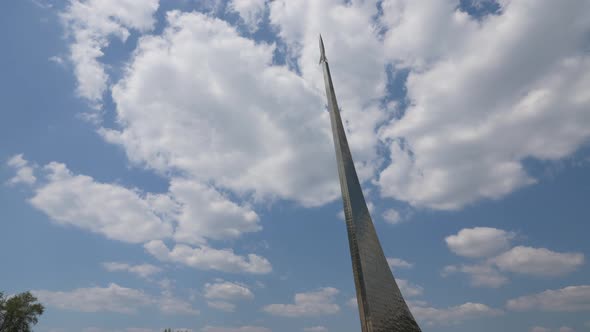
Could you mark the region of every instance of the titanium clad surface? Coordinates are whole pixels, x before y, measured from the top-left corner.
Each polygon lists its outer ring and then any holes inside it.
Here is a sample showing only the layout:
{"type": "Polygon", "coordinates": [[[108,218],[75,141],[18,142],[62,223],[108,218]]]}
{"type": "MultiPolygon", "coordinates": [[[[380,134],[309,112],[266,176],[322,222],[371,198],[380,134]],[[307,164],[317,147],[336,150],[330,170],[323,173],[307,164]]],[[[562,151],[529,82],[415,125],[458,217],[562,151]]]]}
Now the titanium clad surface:
{"type": "Polygon", "coordinates": [[[323,67],[324,78],[336,155],[349,243],[354,278],[362,332],[417,332],[421,331],[404,300],[387,262],[374,227],[356,172],[344,130],[332,82],[328,63],[324,51],[323,42],[320,35],[320,62],[323,67]]]}

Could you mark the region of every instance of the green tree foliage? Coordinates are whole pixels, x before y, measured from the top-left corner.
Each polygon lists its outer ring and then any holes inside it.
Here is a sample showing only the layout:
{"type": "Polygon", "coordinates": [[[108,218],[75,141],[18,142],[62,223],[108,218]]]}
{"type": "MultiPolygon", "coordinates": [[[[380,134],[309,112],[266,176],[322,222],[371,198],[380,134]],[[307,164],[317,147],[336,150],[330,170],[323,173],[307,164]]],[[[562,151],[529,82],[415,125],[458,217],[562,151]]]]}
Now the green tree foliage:
{"type": "Polygon", "coordinates": [[[43,305],[37,302],[37,299],[29,292],[24,292],[8,298],[7,299],[1,291],[0,293],[0,332],[32,332],[31,327],[38,322],[38,316],[42,315],[44,311],[43,305]]]}

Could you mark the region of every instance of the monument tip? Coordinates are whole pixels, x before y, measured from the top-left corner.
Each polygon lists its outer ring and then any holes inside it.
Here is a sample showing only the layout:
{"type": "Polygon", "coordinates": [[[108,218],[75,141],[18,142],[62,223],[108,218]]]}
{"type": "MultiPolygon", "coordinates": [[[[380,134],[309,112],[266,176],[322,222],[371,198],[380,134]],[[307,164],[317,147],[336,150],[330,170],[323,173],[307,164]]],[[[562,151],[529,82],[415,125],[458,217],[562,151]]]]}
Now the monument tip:
{"type": "Polygon", "coordinates": [[[321,56],[320,57],[320,64],[327,61],[327,59],[325,55],[325,51],[323,42],[321,34],[319,36],[319,43],[321,56]]]}

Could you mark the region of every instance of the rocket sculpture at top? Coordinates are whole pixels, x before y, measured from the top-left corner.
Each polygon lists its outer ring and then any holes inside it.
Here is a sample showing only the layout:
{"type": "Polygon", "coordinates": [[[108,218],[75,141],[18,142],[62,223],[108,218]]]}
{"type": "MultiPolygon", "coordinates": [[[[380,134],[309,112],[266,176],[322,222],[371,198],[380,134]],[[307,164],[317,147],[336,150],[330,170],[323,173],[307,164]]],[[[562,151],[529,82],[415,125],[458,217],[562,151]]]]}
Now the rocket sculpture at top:
{"type": "Polygon", "coordinates": [[[341,119],[323,43],[321,35],[319,41],[321,54],[320,61],[323,71],[327,98],[337,162],[350,250],[362,332],[417,332],[421,331],[404,300],[387,262],[375,230],[356,172],[341,119]]]}

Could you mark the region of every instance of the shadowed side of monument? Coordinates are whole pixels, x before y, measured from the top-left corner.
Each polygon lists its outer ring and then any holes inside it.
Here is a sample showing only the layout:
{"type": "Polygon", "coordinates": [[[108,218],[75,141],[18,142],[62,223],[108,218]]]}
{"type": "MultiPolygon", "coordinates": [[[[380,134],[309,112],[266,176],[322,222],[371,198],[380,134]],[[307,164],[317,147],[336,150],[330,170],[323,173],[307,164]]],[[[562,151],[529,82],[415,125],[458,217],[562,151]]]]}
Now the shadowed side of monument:
{"type": "Polygon", "coordinates": [[[412,332],[421,331],[404,300],[387,262],[371,219],[354,165],[341,119],[323,43],[320,35],[320,63],[323,68],[324,78],[336,155],[347,229],[362,332],[412,332]]]}

